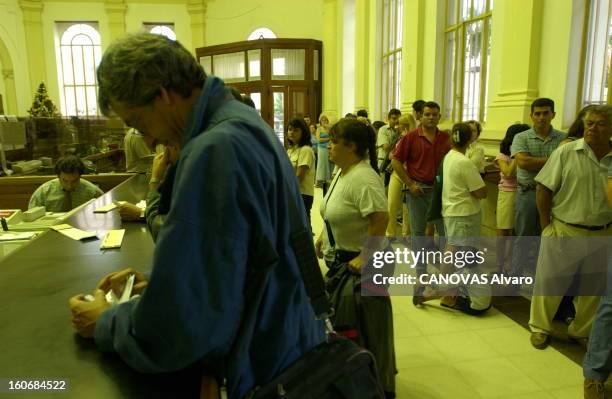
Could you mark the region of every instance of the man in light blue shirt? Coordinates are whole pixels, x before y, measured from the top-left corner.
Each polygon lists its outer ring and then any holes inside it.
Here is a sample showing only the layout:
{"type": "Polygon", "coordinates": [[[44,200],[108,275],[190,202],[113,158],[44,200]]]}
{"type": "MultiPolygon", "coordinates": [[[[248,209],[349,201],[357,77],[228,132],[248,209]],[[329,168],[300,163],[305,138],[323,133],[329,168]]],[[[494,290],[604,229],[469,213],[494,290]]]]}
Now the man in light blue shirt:
{"type": "Polygon", "coordinates": [[[73,155],[69,155],[59,159],[56,164],[55,169],[58,178],[49,181],[41,185],[33,194],[28,205],[28,209],[40,206],[44,206],[46,211],[55,212],[67,212],[83,204],[92,199],[100,196],[104,193],[99,187],[88,181],[80,178],[85,168],[83,162],[77,157],[73,155]]]}
{"type": "MultiPolygon", "coordinates": [[[[540,236],[541,230],[536,203],[536,184],[534,178],[545,164],[551,154],[565,137],[564,133],[553,128],[550,121],[555,118],[554,101],[548,98],[539,98],[532,103],[530,116],[533,123],[532,128],[515,136],[511,148],[511,156],[517,160],[517,173],[518,189],[516,193],[514,206],[515,214],[515,234],[518,238],[515,242],[513,254],[512,275],[518,276],[522,275],[524,269],[527,264],[535,265],[537,257],[537,241],[528,237],[540,236]]],[[[530,271],[533,272],[533,267],[529,267],[530,271]]]]}

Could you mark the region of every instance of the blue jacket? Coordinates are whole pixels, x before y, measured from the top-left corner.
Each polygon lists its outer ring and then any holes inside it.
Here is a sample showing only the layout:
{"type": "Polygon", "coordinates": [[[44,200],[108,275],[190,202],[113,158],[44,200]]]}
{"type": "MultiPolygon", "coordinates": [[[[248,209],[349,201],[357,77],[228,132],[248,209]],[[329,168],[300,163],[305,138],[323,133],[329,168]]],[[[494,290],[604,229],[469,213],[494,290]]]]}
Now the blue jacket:
{"type": "Polygon", "coordinates": [[[107,310],[98,320],[94,338],[100,349],[117,352],[131,367],[142,372],[157,373],[179,370],[201,359],[210,364],[220,364],[230,350],[245,308],[244,295],[247,273],[257,262],[248,246],[261,234],[265,235],[276,247],[280,260],[270,276],[246,357],[230,362],[227,370],[229,398],[241,398],[254,386],[264,384],[310,349],[324,340],[324,329],[321,322],[315,321],[293,252],[289,245],[289,222],[286,189],[297,205],[303,223],[307,224],[297,180],[284,150],[268,126],[253,109],[233,99],[220,79],[208,76],[202,94],[192,111],[175,176],[170,211],[159,234],[148,288],[141,298],[107,310]]]}

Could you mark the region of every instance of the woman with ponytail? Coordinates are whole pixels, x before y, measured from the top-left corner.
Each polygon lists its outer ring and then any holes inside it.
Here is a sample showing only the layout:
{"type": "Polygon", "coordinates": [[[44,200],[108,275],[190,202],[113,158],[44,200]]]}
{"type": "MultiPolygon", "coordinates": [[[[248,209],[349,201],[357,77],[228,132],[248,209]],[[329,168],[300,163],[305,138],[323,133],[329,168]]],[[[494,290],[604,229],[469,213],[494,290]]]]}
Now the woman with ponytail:
{"type": "MultiPolygon", "coordinates": [[[[470,251],[475,253],[481,227],[480,199],[486,198],[487,194],[486,187],[477,167],[466,155],[466,151],[472,139],[472,131],[469,125],[465,123],[458,123],[453,126],[450,134],[451,142],[451,149],[445,157],[443,165],[442,208],[442,214],[447,237],[447,251],[458,252],[470,251]]],[[[478,315],[489,309],[491,302],[490,291],[487,286],[461,286],[452,288],[450,297],[448,291],[440,303],[444,306],[450,307],[472,315],[478,315]]],[[[446,271],[453,273],[469,273],[475,271],[468,265],[449,266],[446,271]]]]}
{"type": "MultiPolygon", "coordinates": [[[[373,353],[380,373],[381,383],[389,398],[395,397],[395,376],[396,372],[393,336],[393,324],[391,302],[389,296],[363,296],[359,298],[359,309],[355,310],[356,296],[360,296],[360,290],[353,290],[353,284],[359,285],[361,270],[366,260],[360,256],[367,238],[384,237],[388,219],[387,204],[383,182],[378,173],[375,146],[375,135],[372,128],[355,119],[342,119],[330,129],[331,137],[329,148],[329,156],[339,169],[331,183],[328,191],[321,202],[321,214],[325,224],[325,229],[330,245],[335,249],[335,259],[331,264],[327,276],[330,281],[343,281],[337,284],[327,283],[330,293],[347,293],[347,295],[331,295],[336,311],[333,321],[339,333],[346,333],[373,353]],[[348,291],[343,287],[350,287],[348,291]]],[[[323,231],[316,243],[317,256],[322,257],[321,251],[323,231]]]]}

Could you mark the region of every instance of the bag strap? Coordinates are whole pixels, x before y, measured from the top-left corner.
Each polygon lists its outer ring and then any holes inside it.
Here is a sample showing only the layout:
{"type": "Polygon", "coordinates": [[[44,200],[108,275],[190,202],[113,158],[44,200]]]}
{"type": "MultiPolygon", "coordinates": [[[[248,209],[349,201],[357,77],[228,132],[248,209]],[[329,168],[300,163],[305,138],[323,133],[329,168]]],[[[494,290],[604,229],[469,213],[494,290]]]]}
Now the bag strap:
{"type": "Polygon", "coordinates": [[[318,320],[327,320],[332,314],[332,309],[325,288],[325,284],[316,255],[311,233],[310,229],[306,228],[300,220],[297,206],[294,199],[290,197],[289,190],[285,190],[285,194],[289,207],[290,239],[290,244],[294,251],[304,285],[314,311],[315,315],[318,320]]]}
{"type": "MultiPolygon", "coordinates": [[[[330,303],[325,289],[325,285],[315,252],[311,231],[302,223],[296,202],[290,191],[290,187],[295,186],[295,182],[291,182],[288,177],[284,175],[284,196],[288,205],[290,234],[289,241],[290,245],[294,251],[306,292],[317,319],[324,320],[327,332],[332,334],[333,328],[329,319],[333,313],[333,309],[330,303]]],[[[257,264],[246,279],[244,299],[245,307],[241,321],[234,342],[223,367],[224,373],[228,365],[233,361],[242,357],[246,352],[255,327],[257,314],[267,288],[271,271],[277,266],[279,259],[278,253],[268,238],[261,233],[256,233],[256,237],[250,245],[249,256],[257,260],[257,264]]],[[[253,129],[263,135],[271,142],[275,137],[262,130],[253,129]]]]}

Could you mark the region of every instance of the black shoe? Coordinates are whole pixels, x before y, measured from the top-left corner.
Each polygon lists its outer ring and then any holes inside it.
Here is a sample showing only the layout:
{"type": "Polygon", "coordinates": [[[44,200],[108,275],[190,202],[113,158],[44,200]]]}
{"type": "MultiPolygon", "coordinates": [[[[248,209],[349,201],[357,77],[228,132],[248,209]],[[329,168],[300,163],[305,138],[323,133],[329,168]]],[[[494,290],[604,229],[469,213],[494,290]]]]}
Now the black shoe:
{"type": "Polygon", "coordinates": [[[417,306],[422,305],[423,301],[424,303],[424,298],[423,294],[425,290],[425,287],[420,286],[415,288],[413,295],[412,301],[414,306],[417,306]]]}

